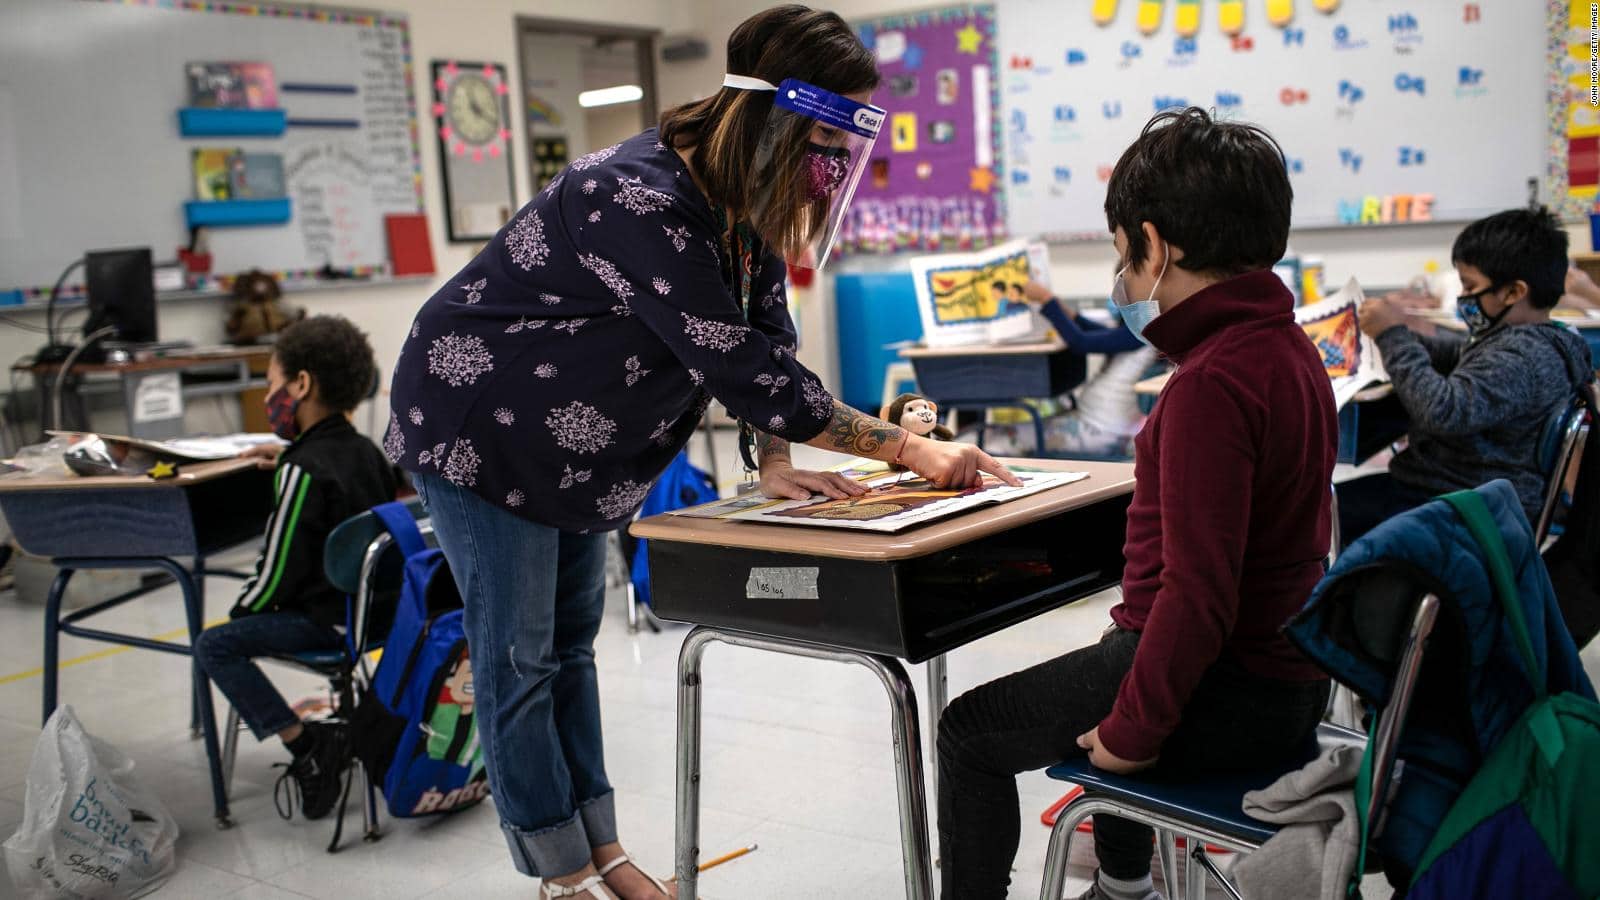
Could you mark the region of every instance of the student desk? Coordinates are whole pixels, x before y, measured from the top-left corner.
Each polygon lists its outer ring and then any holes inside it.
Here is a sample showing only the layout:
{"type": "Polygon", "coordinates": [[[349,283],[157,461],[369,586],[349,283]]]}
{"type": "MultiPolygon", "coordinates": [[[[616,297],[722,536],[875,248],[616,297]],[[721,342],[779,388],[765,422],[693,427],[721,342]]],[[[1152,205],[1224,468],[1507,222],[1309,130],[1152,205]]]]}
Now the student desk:
{"type": "MultiPolygon", "coordinates": [[[[127,436],[159,441],[184,435],[184,401],[191,398],[244,393],[266,387],[262,376],[271,353],[271,347],[196,348],[153,358],[116,362],[73,364],[72,377],[98,376],[78,386],[65,385],[66,392],[78,395],[121,390],[127,421],[127,436]],[[186,384],[184,375],[192,376],[186,384]]],[[[38,390],[42,422],[46,420],[59,367],[58,363],[16,365],[13,370],[32,373],[38,390]]],[[[58,422],[47,427],[62,427],[58,422]]]]}
{"type": "MultiPolygon", "coordinates": [[[[257,469],[252,460],[224,460],[182,466],[177,477],[158,481],[143,476],[0,479],[0,508],[22,550],[50,558],[59,570],[47,596],[45,613],[42,718],[47,721],[56,706],[60,634],[157,651],[188,655],[194,639],[204,627],[204,575],[211,574],[242,578],[242,573],[205,569],[205,556],[259,536],[272,509],[271,473],[257,469]],[[86,627],[77,623],[151,592],[159,586],[145,586],[61,616],[61,599],[74,572],[85,569],[161,570],[172,577],[181,589],[191,642],[179,643],[86,627]],[[193,559],[191,567],[179,561],[193,559]]],[[[198,667],[193,667],[193,714],[205,743],[219,828],[230,825],[209,681],[198,667]]]]}
{"type": "Polygon", "coordinates": [[[933,892],[920,733],[914,689],[900,661],[928,662],[931,719],[944,708],[944,653],[999,630],[1120,583],[1126,510],[1133,488],[1133,465],[1122,462],[1013,460],[1030,467],[1090,473],[1086,479],[1003,504],[891,534],[661,515],[634,523],[631,534],[648,540],[653,602],[661,618],[695,624],[680,650],[678,692],[676,873],[683,900],[696,900],[701,766],[701,661],[706,647],[717,642],[786,654],[862,665],[877,675],[889,695],[896,764],[903,862],[908,899],[931,900],[933,892]]]}
{"type": "MultiPolygon", "coordinates": [[[[1038,448],[1045,448],[1043,421],[1036,408],[1026,400],[1058,397],[1084,382],[1088,365],[1084,354],[1071,350],[1059,340],[1041,342],[947,347],[908,347],[899,352],[912,363],[919,392],[948,412],[957,410],[1020,409],[1029,415],[1034,426],[1038,448]]],[[[979,445],[982,441],[984,421],[980,418],[979,445]]]]}

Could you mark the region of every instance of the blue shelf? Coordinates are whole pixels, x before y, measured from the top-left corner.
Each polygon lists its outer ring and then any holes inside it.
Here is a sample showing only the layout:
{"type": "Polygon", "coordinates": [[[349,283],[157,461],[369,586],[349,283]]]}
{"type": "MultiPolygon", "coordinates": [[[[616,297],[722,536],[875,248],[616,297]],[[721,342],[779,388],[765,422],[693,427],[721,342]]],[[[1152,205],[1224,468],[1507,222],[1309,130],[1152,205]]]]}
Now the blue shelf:
{"type": "Polygon", "coordinates": [[[178,111],[180,134],[186,137],[257,136],[281,136],[287,127],[287,113],[282,109],[190,108],[182,108],[178,111]]]}
{"type": "Polygon", "coordinates": [[[213,227],[272,225],[287,223],[291,216],[291,203],[289,197],[268,199],[244,199],[209,201],[187,201],[184,208],[186,223],[189,228],[204,226],[213,227]]]}

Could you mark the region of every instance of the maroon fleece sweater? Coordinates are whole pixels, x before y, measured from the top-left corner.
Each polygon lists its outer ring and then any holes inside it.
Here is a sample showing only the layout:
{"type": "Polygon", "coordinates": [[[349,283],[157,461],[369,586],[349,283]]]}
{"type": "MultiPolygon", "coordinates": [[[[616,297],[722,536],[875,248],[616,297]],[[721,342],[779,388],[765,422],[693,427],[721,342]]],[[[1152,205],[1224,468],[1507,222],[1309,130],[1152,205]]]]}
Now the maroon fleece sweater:
{"type": "Polygon", "coordinates": [[[1299,682],[1326,677],[1284,639],[1279,628],[1303,605],[1320,576],[1330,540],[1330,479],[1336,457],[1337,421],[1331,387],[1317,350],[1293,318],[1293,297],[1273,273],[1261,270],[1209,286],[1151,322],[1144,333],[1154,346],[1179,364],[1135,442],[1135,492],[1127,514],[1123,601],[1110,612],[1118,627],[1142,633],[1132,668],[1122,683],[1112,712],[1099,726],[1100,741],[1116,756],[1135,761],[1156,757],[1205,671],[1225,653],[1255,675],[1299,682]]]}

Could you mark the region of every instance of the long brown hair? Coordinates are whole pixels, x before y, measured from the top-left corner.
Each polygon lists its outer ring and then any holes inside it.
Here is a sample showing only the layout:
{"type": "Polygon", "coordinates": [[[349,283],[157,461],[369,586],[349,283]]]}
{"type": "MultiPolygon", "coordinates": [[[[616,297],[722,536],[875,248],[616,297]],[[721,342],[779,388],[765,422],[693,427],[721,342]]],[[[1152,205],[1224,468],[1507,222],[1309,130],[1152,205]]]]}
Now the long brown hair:
{"type": "MultiPolygon", "coordinates": [[[[810,132],[809,121],[797,116],[780,133],[771,135],[769,156],[757,158],[764,139],[769,137],[769,118],[774,97],[771,92],[722,88],[712,95],[665,111],[659,123],[660,141],[675,149],[692,148],[690,164],[713,204],[728,207],[733,221],[746,220],[759,201],[762,221],[755,223],[764,240],[780,254],[799,251],[822,225],[827,202],[807,200],[805,155],[810,132]]],[[[734,30],[727,44],[727,73],[757,77],[775,84],[793,77],[841,95],[876,89],[880,79],[875,58],[837,14],[797,5],[776,6],[749,18],[734,30]]]]}

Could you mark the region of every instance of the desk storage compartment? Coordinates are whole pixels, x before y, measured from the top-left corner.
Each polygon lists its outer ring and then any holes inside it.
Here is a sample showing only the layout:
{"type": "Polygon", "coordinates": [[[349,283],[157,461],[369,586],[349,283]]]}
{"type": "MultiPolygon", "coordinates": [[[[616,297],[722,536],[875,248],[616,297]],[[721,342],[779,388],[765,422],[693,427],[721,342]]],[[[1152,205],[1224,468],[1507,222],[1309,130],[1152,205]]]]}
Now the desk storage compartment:
{"type": "Polygon", "coordinates": [[[888,655],[919,662],[1045,611],[1100,591],[1121,581],[1125,509],[1131,497],[1121,496],[1050,519],[919,558],[889,562],[864,561],[653,540],[648,543],[654,611],[662,618],[888,655]],[[783,590],[753,590],[752,569],[779,570],[764,577],[784,585],[783,590]]]}
{"type": "Polygon", "coordinates": [[[661,618],[895,656],[905,655],[899,620],[897,576],[894,564],[652,540],[648,544],[653,609],[661,618]],[[794,583],[808,582],[816,585],[815,597],[802,589],[789,596],[768,595],[751,598],[750,584],[754,568],[769,571],[794,583]]]}
{"type": "Polygon", "coordinates": [[[1391,394],[1381,399],[1362,403],[1350,402],[1339,413],[1339,443],[1336,462],[1358,465],[1388,447],[1407,433],[1409,426],[1409,419],[1397,396],[1391,394]]]}
{"type": "Polygon", "coordinates": [[[1120,583],[1122,576],[1126,510],[1132,495],[1123,495],[1050,519],[1043,520],[925,557],[900,563],[905,657],[918,662],[1120,583]]]}
{"type": "Polygon", "coordinates": [[[912,357],[920,393],[944,404],[955,404],[965,401],[989,401],[1007,399],[1053,397],[1066,392],[1082,383],[1086,374],[1086,359],[1084,355],[1065,349],[1052,353],[947,355],[912,357]]]}

